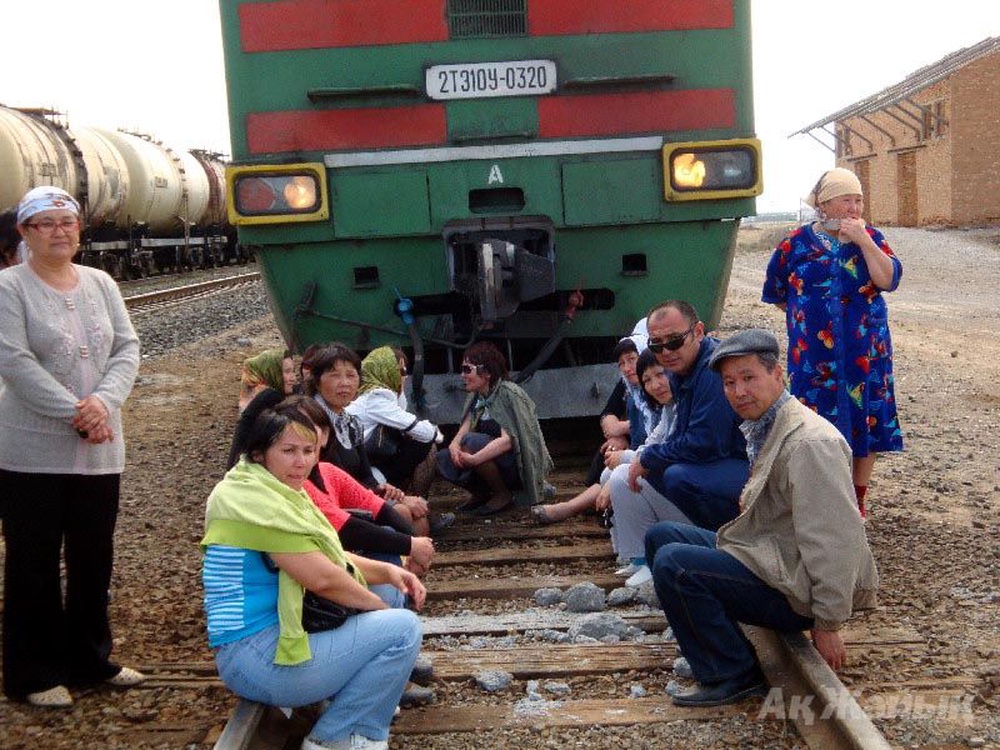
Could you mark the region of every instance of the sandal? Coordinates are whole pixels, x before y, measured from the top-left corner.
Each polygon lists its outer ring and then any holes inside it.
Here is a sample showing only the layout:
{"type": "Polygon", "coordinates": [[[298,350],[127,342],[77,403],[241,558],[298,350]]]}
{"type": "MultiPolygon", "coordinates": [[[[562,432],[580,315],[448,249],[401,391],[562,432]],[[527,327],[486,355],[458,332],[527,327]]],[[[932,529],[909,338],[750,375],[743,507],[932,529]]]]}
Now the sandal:
{"type": "Polygon", "coordinates": [[[532,520],[536,523],[542,525],[546,525],[556,523],[556,519],[549,517],[546,510],[546,506],[539,504],[531,507],[530,512],[532,520]]]}
{"type": "Polygon", "coordinates": [[[68,708],[73,706],[73,699],[67,688],[62,685],[58,685],[47,690],[31,693],[26,696],[27,702],[32,705],[40,707],[51,708],[68,708]]]}

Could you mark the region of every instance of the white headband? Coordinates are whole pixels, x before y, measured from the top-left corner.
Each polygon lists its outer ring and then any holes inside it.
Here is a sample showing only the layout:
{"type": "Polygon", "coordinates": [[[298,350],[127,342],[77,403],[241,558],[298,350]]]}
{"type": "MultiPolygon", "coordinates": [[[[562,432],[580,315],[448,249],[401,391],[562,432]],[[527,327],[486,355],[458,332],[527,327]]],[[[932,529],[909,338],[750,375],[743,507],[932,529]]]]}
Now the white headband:
{"type": "Polygon", "coordinates": [[[41,186],[32,189],[23,197],[18,206],[17,223],[22,224],[32,216],[43,211],[59,209],[67,210],[77,215],[80,213],[80,207],[76,200],[63,189],[52,186],[41,186]]]}

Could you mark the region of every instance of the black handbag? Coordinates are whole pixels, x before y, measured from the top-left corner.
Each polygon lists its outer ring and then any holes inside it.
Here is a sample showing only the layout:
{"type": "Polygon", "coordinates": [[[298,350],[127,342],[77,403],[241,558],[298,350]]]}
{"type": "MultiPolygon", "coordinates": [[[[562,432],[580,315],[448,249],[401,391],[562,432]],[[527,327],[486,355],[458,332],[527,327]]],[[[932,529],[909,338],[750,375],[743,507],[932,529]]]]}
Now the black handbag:
{"type": "Polygon", "coordinates": [[[366,443],[366,451],[370,459],[381,461],[395,458],[401,448],[402,435],[399,430],[379,423],[374,429],[370,438],[366,443]]]}
{"type": "Polygon", "coordinates": [[[359,613],[359,609],[339,604],[318,595],[310,591],[306,591],[303,598],[302,617],[302,627],[308,633],[315,633],[339,628],[349,617],[359,613]]]}

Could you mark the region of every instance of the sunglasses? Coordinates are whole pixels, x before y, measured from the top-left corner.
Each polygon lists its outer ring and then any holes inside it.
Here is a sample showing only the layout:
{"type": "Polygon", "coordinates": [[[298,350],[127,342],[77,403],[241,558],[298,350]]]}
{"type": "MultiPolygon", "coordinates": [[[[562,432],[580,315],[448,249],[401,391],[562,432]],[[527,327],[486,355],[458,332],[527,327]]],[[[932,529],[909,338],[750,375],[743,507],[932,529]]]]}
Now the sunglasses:
{"type": "Polygon", "coordinates": [[[461,373],[466,375],[471,374],[477,374],[482,366],[474,364],[463,363],[461,366],[461,373]]]}
{"type": "Polygon", "coordinates": [[[671,351],[676,351],[682,347],[688,335],[690,335],[694,329],[695,325],[693,325],[683,333],[669,338],[663,341],[653,340],[649,340],[647,344],[648,349],[655,354],[664,350],[671,351]]]}

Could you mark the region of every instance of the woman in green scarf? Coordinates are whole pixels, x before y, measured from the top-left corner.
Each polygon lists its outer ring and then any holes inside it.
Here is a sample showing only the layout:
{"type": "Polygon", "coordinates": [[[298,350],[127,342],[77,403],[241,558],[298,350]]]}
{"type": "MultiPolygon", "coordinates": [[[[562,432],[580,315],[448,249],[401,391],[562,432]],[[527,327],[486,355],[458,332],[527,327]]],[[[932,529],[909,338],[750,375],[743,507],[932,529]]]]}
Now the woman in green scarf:
{"type": "Polygon", "coordinates": [[[411,597],[417,609],[423,604],[426,591],[418,579],[403,568],[345,553],[333,528],[302,488],[317,459],[317,434],[312,424],[299,412],[279,414],[266,409],[254,423],[248,437],[246,453],[210,494],[206,510],[203,575],[209,639],[223,683],[239,696],[272,705],[301,706],[326,700],[330,702],[302,745],[303,750],[335,750],[339,748],[387,748],[388,727],[420,648],[421,626],[413,611],[389,608],[365,584],[390,584],[411,597]],[[358,612],[331,629],[307,633],[303,627],[303,599],[306,591],[358,612]]]}
{"type": "Polygon", "coordinates": [[[542,501],[545,490],[545,477],[553,467],[536,414],[534,402],[521,388],[509,380],[506,362],[502,354],[491,342],[477,342],[465,351],[461,368],[461,377],[470,396],[463,421],[448,448],[437,452],[438,469],[444,478],[470,491],[473,497],[458,510],[471,510],[480,515],[490,515],[503,511],[515,501],[515,492],[519,492],[518,505],[533,505],[542,501]]]}
{"type": "Polygon", "coordinates": [[[254,398],[263,391],[270,389],[275,391],[283,397],[291,394],[296,384],[296,376],[292,356],[288,351],[276,348],[266,350],[255,356],[246,359],[242,365],[241,376],[241,387],[238,405],[241,413],[254,398]]]}
{"type": "Polygon", "coordinates": [[[432,448],[443,439],[436,425],[427,420],[422,420],[402,407],[401,400],[404,372],[397,354],[391,347],[383,346],[373,350],[362,360],[360,389],[356,398],[346,407],[346,411],[357,418],[364,431],[366,452],[373,466],[383,474],[387,482],[402,488],[410,495],[425,496],[435,475],[435,466],[432,448]]]}

